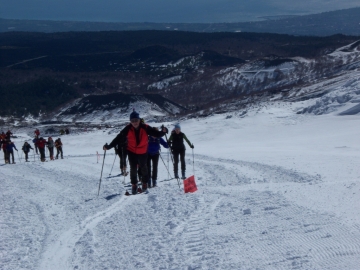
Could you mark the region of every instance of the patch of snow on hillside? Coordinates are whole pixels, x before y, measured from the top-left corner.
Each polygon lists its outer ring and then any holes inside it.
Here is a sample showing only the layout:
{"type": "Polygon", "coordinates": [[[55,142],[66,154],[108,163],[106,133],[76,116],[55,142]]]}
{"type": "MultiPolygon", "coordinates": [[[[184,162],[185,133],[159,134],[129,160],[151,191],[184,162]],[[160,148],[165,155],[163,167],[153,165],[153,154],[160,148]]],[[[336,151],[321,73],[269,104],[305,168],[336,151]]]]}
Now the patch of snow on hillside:
{"type": "MultiPolygon", "coordinates": [[[[305,108],[300,112],[305,113],[312,113],[318,115],[322,114],[335,113],[340,113],[349,109],[360,103],[360,72],[356,71],[352,72],[331,80],[327,80],[326,83],[320,83],[303,89],[295,94],[299,97],[312,95],[315,91],[315,93],[325,93],[321,97],[314,99],[314,104],[305,108]]],[[[347,112],[354,114],[355,110],[347,112]]]]}
{"type": "Polygon", "coordinates": [[[161,81],[153,83],[149,85],[148,84],[147,90],[151,90],[156,89],[160,90],[168,87],[172,85],[173,83],[178,81],[181,80],[182,76],[180,75],[176,75],[178,76],[175,76],[161,80],[161,81]]]}

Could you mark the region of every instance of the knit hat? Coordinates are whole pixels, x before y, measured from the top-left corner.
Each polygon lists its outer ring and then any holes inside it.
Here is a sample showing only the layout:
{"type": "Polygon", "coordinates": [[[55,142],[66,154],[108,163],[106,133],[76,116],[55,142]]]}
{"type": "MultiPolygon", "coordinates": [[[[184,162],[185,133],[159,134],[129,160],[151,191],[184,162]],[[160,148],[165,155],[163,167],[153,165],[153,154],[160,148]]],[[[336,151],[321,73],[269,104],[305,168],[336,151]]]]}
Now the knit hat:
{"type": "Polygon", "coordinates": [[[135,111],[133,111],[130,115],[130,120],[133,119],[140,119],[139,113],[138,113],[135,111]]]}
{"type": "Polygon", "coordinates": [[[180,124],[175,124],[175,130],[176,128],[181,129],[180,124]]]}

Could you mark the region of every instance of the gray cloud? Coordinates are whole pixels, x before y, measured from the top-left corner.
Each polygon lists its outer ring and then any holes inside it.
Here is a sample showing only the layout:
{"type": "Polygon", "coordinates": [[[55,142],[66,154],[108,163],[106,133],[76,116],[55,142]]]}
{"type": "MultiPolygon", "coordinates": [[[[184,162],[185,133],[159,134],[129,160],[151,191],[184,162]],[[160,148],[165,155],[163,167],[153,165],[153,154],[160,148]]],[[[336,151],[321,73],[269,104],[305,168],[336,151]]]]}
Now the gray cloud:
{"type": "Polygon", "coordinates": [[[32,19],[70,20],[91,21],[143,22],[231,22],[256,20],[259,16],[282,15],[301,15],[354,7],[360,6],[359,0],[305,0],[299,1],[277,0],[205,0],[130,0],[57,0],[0,0],[0,18],[32,19]]]}

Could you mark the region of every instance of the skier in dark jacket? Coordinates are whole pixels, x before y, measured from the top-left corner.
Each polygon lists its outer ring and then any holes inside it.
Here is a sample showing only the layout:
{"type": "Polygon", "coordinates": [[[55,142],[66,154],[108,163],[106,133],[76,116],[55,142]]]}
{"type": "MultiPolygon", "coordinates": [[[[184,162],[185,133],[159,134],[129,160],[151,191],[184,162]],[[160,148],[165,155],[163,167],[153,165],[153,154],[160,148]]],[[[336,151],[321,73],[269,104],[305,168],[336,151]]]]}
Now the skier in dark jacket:
{"type": "Polygon", "coordinates": [[[12,163],[15,164],[14,158],[14,154],[13,150],[14,148],[17,152],[18,151],[14,143],[10,140],[9,140],[6,146],[7,158],[9,164],[10,162],[10,155],[12,158],[12,163]]]}
{"type": "Polygon", "coordinates": [[[6,140],[10,140],[12,135],[14,134],[9,130],[6,132],[6,140]]]}
{"type": "Polygon", "coordinates": [[[61,140],[59,137],[56,141],[55,139],[55,146],[57,151],[56,158],[57,160],[60,153],[61,156],[61,159],[63,159],[63,148],[62,150],[63,145],[61,140]]]}
{"type": "Polygon", "coordinates": [[[30,150],[30,149],[34,150],[28,142],[25,142],[22,148],[23,151],[25,155],[25,158],[26,162],[29,162],[28,158],[28,154],[30,150]]]}
{"type": "MultiPolygon", "coordinates": [[[[162,138],[152,137],[154,136],[149,136],[148,147],[148,157],[147,161],[148,173],[148,187],[151,187],[151,184],[153,187],[157,186],[157,185],[158,163],[160,154],[161,147],[160,146],[161,144],[164,148],[168,148],[168,144],[162,138]],[[152,167],[152,172],[151,170],[152,167]]],[[[158,128],[154,127],[154,129],[158,130],[158,128]]]]}
{"type": "Polygon", "coordinates": [[[147,191],[147,185],[148,175],[147,162],[148,136],[149,135],[156,137],[161,137],[165,135],[168,131],[165,127],[160,131],[154,129],[148,125],[140,122],[139,114],[134,110],[130,115],[130,124],[125,127],[109,145],[105,144],[103,147],[104,151],[112,148],[119,144],[124,144],[127,140],[127,149],[130,167],[130,177],[132,185],[132,195],[137,193],[137,167],[139,164],[142,174],[142,191],[147,191]]]}
{"type": "Polygon", "coordinates": [[[186,179],[185,173],[186,169],[185,158],[185,153],[186,149],[184,143],[184,139],[190,147],[190,148],[194,148],[194,146],[188,139],[185,134],[181,132],[181,128],[179,124],[175,124],[175,130],[173,130],[168,142],[169,145],[172,151],[172,152],[174,159],[174,170],[175,178],[179,178],[178,171],[179,156],[180,156],[182,179],[186,179]]]}

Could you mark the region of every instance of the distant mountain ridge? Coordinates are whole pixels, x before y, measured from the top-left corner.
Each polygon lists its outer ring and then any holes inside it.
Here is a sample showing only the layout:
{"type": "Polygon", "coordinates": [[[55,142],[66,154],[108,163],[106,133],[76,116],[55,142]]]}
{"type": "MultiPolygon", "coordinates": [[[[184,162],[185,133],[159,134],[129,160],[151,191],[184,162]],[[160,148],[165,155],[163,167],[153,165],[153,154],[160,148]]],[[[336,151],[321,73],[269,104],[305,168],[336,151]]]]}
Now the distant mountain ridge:
{"type": "MultiPolygon", "coordinates": [[[[290,89],[304,86],[322,78],[336,76],[345,70],[352,70],[358,68],[359,46],[358,37],[338,35],[326,37],[310,37],[257,33],[204,33],[173,31],[110,31],[106,32],[82,32],[48,33],[12,32],[0,33],[0,95],[0,116],[13,116],[23,119],[30,115],[48,120],[61,110],[65,113],[57,116],[74,122],[78,117],[90,122],[94,118],[102,121],[106,115],[91,113],[102,109],[85,103],[69,116],[63,110],[80,97],[94,96],[95,100],[115,93],[137,96],[155,94],[181,105],[189,112],[197,112],[213,108],[233,99],[254,100],[254,96],[286,93],[290,89]],[[347,57],[328,56],[335,51],[347,55],[347,57]],[[81,112],[87,105],[89,110],[81,112]]],[[[161,115],[181,114],[185,110],[169,111],[160,106],[162,111],[153,113],[161,115]]],[[[105,101],[104,105],[109,106],[111,102],[105,101]]],[[[111,114],[117,115],[115,108],[111,114]]],[[[123,107],[119,102],[117,107],[123,107]]],[[[146,105],[150,110],[152,105],[146,105]]]]}
{"type": "Polygon", "coordinates": [[[360,7],[302,16],[283,15],[279,16],[266,16],[261,18],[267,19],[263,21],[232,23],[149,23],[118,23],[96,22],[58,21],[26,20],[0,19],[0,32],[18,31],[37,32],[49,32],[88,31],[113,31],[156,30],[177,31],[210,32],[250,32],[273,33],[297,35],[324,36],[337,34],[352,35],[360,35],[360,7]]]}

